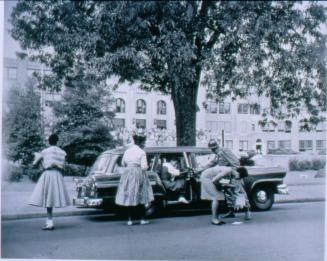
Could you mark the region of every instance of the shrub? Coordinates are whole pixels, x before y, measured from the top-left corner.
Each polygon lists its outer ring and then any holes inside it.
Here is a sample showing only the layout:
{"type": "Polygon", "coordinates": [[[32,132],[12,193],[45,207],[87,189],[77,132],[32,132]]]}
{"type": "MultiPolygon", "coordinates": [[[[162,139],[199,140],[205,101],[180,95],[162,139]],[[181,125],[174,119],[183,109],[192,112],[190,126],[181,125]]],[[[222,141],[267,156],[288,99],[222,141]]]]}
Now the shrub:
{"type": "Polygon", "coordinates": [[[65,167],[64,172],[64,176],[85,176],[86,172],[86,166],[74,164],[66,164],[65,167]]]}
{"type": "Polygon", "coordinates": [[[321,159],[313,159],[312,162],[312,169],[314,170],[318,170],[324,168],[326,163],[325,160],[321,159]]]}
{"type": "Polygon", "coordinates": [[[278,148],[276,149],[270,149],[268,150],[268,154],[279,155],[287,155],[296,154],[298,153],[290,149],[284,149],[278,148]]]}
{"type": "Polygon", "coordinates": [[[298,171],[313,170],[317,170],[321,169],[325,167],[326,163],[324,159],[320,159],[304,160],[294,159],[290,159],[289,162],[289,170],[292,171],[298,171]]]}
{"type": "Polygon", "coordinates": [[[22,170],[21,166],[15,165],[11,165],[8,171],[9,171],[9,175],[8,180],[12,182],[18,182],[22,179],[23,175],[23,168],[22,170]]]}
{"type": "Polygon", "coordinates": [[[296,159],[290,159],[289,162],[289,169],[290,171],[294,171],[298,170],[298,160],[296,159]]]}

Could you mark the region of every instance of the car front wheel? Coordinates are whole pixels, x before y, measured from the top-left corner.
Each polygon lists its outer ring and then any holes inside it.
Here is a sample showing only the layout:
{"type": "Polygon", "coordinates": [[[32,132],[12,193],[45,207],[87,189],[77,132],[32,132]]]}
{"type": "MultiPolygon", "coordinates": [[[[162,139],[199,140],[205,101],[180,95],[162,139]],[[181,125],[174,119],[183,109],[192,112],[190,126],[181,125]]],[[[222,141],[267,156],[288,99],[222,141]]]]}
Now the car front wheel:
{"type": "Polygon", "coordinates": [[[274,193],[272,188],[268,186],[256,186],[252,191],[251,193],[250,200],[251,205],[254,210],[262,211],[269,210],[272,206],[274,202],[274,193]]]}

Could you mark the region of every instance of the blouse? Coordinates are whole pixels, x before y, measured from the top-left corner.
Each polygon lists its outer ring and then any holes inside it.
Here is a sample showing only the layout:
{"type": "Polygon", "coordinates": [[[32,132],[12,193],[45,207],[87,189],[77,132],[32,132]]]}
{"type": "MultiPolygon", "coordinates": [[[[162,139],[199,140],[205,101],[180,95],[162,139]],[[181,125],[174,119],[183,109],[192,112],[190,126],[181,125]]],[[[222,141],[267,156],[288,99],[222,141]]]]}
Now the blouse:
{"type": "Polygon", "coordinates": [[[148,165],[147,161],[146,154],[140,147],[136,145],[133,145],[127,149],[124,154],[122,160],[122,164],[126,166],[131,165],[140,165],[142,170],[146,170],[148,169],[148,165]]]}

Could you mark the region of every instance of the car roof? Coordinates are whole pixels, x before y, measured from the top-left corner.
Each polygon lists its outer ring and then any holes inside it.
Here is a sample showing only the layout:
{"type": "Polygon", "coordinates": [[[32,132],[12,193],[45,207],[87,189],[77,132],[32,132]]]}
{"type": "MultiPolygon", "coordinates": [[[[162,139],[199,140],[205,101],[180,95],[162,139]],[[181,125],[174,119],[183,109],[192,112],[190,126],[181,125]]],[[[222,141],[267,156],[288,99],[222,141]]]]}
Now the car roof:
{"type": "MultiPolygon", "coordinates": [[[[185,146],[177,146],[175,147],[148,147],[144,148],[144,151],[147,153],[180,153],[184,152],[203,153],[207,153],[211,151],[210,149],[205,147],[185,146]]],[[[117,148],[105,151],[103,154],[123,154],[128,147],[121,147],[117,148]]]]}

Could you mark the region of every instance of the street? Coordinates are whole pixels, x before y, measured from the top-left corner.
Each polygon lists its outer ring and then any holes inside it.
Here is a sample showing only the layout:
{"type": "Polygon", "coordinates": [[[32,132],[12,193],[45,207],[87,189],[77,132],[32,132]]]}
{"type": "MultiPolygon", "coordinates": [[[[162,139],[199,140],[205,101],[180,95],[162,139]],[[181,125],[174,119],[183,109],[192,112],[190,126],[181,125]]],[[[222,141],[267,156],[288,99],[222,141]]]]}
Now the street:
{"type": "Polygon", "coordinates": [[[44,231],[40,229],[45,219],[30,219],[2,222],[2,258],[25,258],[88,259],[161,259],[170,260],[174,259],[195,260],[286,260],[321,261],[324,257],[324,202],[311,203],[283,204],[276,204],[269,212],[253,212],[253,220],[237,225],[231,223],[238,221],[243,221],[243,213],[238,213],[236,218],[224,220],[228,223],[223,226],[214,226],[210,224],[210,215],[209,211],[183,212],[170,212],[162,217],[151,220],[151,224],[144,226],[139,225],[127,226],[126,221],[113,215],[60,217],[55,219],[56,229],[52,231],[44,231]]]}

